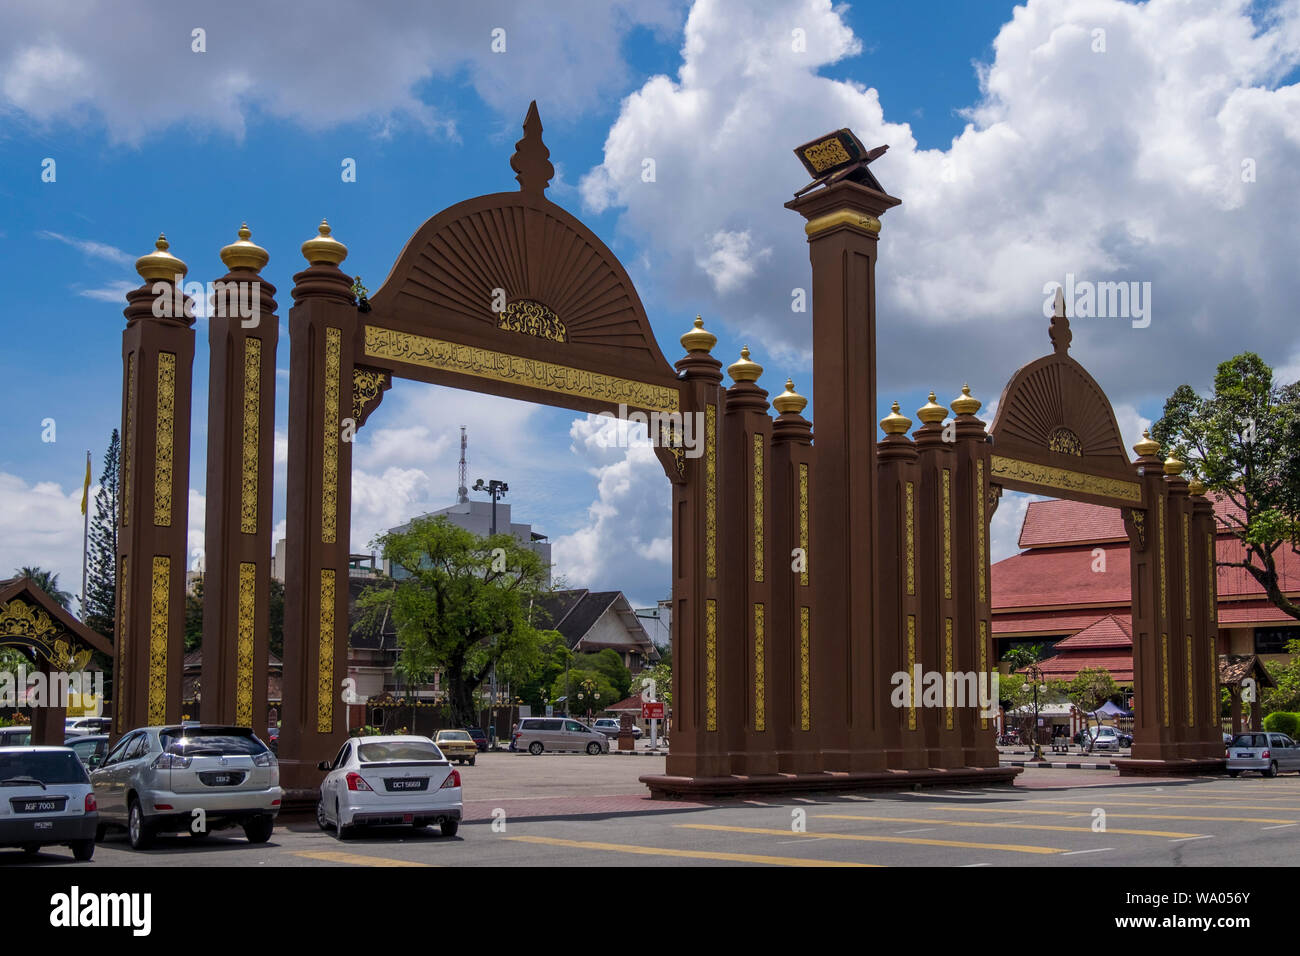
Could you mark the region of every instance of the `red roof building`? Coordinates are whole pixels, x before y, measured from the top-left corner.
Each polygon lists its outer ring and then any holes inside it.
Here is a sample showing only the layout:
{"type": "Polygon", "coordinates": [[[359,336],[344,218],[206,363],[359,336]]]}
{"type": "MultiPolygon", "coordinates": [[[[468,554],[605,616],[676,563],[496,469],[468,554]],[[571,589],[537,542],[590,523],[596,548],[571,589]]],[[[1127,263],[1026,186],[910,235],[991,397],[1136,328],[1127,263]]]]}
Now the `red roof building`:
{"type": "MultiPolygon", "coordinates": [[[[1070,680],[1080,669],[1103,667],[1123,686],[1133,681],[1130,592],[1129,545],[1118,509],[1061,499],[1029,502],[1019,538],[1020,553],[991,565],[993,632],[997,659],[1013,646],[1041,643],[1052,647],[1056,655],[1042,664],[1048,678],[1070,680]]],[[[1300,637],[1300,623],[1268,602],[1260,585],[1243,568],[1219,567],[1217,577],[1219,648],[1221,654],[1257,654],[1263,659],[1286,660],[1285,641],[1300,637]]],[[[1243,561],[1245,551],[1228,529],[1241,512],[1224,498],[1215,502],[1220,528],[1217,544],[1219,561],[1243,561]]],[[[1300,556],[1285,544],[1275,552],[1283,591],[1290,597],[1300,596],[1300,556]]]]}

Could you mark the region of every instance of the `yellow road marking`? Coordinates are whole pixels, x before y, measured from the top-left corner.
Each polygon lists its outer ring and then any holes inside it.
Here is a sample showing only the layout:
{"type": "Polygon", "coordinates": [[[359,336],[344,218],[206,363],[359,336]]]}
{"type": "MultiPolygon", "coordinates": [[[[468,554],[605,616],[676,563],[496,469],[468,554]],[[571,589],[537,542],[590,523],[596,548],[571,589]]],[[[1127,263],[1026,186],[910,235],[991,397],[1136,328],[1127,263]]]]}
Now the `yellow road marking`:
{"type": "Polygon", "coordinates": [[[292,854],[301,857],[331,862],[376,867],[426,867],[432,865],[426,863],[349,853],[341,851],[297,851],[292,854]]]}
{"type": "Polygon", "coordinates": [[[811,833],[805,832],[800,833],[785,829],[753,828],[733,826],[698,824],[677,824],[681,828],[766,835],[802,837],[820,839],[893,843],[960,848],[983,849],[1034,854],[1055,854],[1067,852],[1063,849],[1040,846],[954,841],[898,836],[844,834],[824,832],[811,833]]]}
{"type": "MultiPolygon", "coordinates": [[[[1009,822],[985,823],[970,821],[962,821],[876,816],[865,816],[850,814],[815,814],[820,818],[847,820],[859,820],[932,824],[984,828],[1000,828],[1078,832],[1091,832],[1091,826],[1038,825],[1009,822]]],[[[1165,837],[1191,837],[1201,835],[1192,833],[1108,828],[1104,832],[1111,834],[1139,835],[1165,837]]],[[[1069,811],[1059,811],[1063,816],[1069,811]]]]}
{"type": "Polygon", "coordinates": [[[537,836],[514,836],[507,839],[543,845],[655,856],[757,863],[802,867],[876,867],[878,864],[796,858],[776,855],[764,855],[690,850],[559,839],[537,836]]]}
{"type": "MultiPolygon", "coordinates": [[[[1124,818],[1169,820],[1204,821],[1212,822],[1219,821],[1263,823],[1300,823],[1299,821],[1265,818],[1186,815],[1130,813],[1115,813],[1108,810],[1106,816],[1124,818]]],[[[1090,811],[1044,810],[1020,810],[1010,811],[987,808],[945,807],[946,810],[961,812],[976,812],[1005,814],[1014,813],[1067,816],[1076,815],[1088,815],[1090,811]]]]}
{"type": "Polygon", "coordinates": [[[1224,805],[1196,803],[1175,803],[1124,801],[1108,799],[1100,796],[1094,800],[1035,799],[1031,802],[1036,803],[1071,805],[1082,805],[1092,807],[1101,805],[1177,809],[1230,810],[1255,810],[1300,812],[1300,807],[1264,806],[1247,804],[1233,805],[1224,805]]]}

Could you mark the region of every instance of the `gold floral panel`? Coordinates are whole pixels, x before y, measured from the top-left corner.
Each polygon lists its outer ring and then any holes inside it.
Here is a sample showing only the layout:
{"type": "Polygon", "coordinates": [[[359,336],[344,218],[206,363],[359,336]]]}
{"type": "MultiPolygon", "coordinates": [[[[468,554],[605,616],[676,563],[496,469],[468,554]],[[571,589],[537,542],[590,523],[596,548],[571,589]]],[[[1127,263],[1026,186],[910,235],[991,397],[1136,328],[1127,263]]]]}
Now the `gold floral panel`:
{"type": "Polygon", "coordinates": [[[359,426],[363,418],[363,413],[367,405],[376,399],[390,382],[390,375],[383,371],[356,367],[353,371],[353,388],[352,415],[355,424],[359,426]]]}
{"type": "Polygon", "coordinates": [[[1165,502],[1157,502],[1157,544],[1158,550],[1160,601],[1160,614],[1163,623],[1168,613],[1167,608],[1167,575],[1166,558],[1165,509],[1165,502]]]}
{"type": "Polygon", "coordinates": [[[981,604],[988,602],[988,586],[987,582],[988,568],[986,544],[987,527],[984,464],[982,459],[977,461],[976,495],[977,501],[977,552],[976,556],[977,566],[978,600],[981,604]]]}
{"type": "Polygon", "coordinates": [[[129,523],[131,500],[131,492],[133,473],[132,466],[137,379],[136,352],[130,352],[127,361],[127,394],[124,429],[121,441],[121,503],[122,527],[127,527],[129,523]]]}
{"type": "Polygon", "coordinates": [[[943,548],[943,585],[944,599],[952,599],[953,594],[952,581],[952,518],[951,495],[951,469],[943,469],[942,474],[943,548]]]}
{"type": "Polygon", "coordinates": [[[261,386],[261,340],[251,337],[245,339],[242,449],[240,530],[245,534],[257,533],[258,509],[260,408],[261,386]]]}
{"type": "Polygon", "coordinates": [[[764,555],[765,547],[764,536],[764,443],[762,434],[754,434],[753,439],[753,494],[754,498],[753,509],[753,553],[754,581],[760,583],[764,581],[765,566],[764,555]]]}
{"type": "Polygon", "coordinates": [[[677,412],[680,407],[679,390],[674,387],[652,384],[546,362],[508,353],[474,347],[414,334],[368,326],[365,333],[365,355],[373,357],[533,388],[558,394],[589,399],[615,406],[621,404],[648,411],[677,412]]]}
{"type": "Polygon", "coordinates": [[[172,514],[175,411],[176,357],[174,353],[162,352],[158,356],[156,411],[154,498],[154,525],[161,527],[170,527],[172,514]]]}
{"type": "Polygon", "coordinates": [[[1137,482],[1092,475],[1051,466],[1040,465],[996,455],[991,457],[991,478],[1037,485],[1048,489],[1079,492],[1113,498],[1139,505],[1142,499],[1141,486],[1137,482]]]}
{"type": "Polygon", "coordinates": [[[1070,455],[1082,458],[1082,446],[1078,435],[1068,428],[1061,427],[1054,430],[1049,437],[1049,450],[1057,453],[1070,455]]]}
{"type": "MultiPolygon", "coordinates": [[[[119,559],[118,589],[119,623],[115,638],[114,669],[117,701],[126,702],[128,688],[126,675],[130,667],[128,631],[130,582],[128,576],[129,563],[123,554],[119,559]]],[[[113,724],[116,733],[124,733],[125,704],[116,708],[113,724]]]]}
{"type": "Polygon", "coordinates": [[[915,511],[914,486],[913,482],[906,482],[905,487],[905,559],[906,591],[908,595],[916,594],[915,561],[915,511]]]}
{"type": "Polygon", "coordinates": [[[914,679],[917,660],[916,655],[916,617],[910,614],[907,618],[906,652],[907,668],[909,686],[907,716],[908,730],[915,730],[917,726],[916,711],[916,705],[920,689],[915,686],[914,679]]]}
{"type": "Polygon", "coordinates": [[[715,599],[706,599],[705,653],[706,731],[717,731],[717,662],[716,651],[717,629],[717,608],[715,599]]]}
{"type": "Polygon", "coordinates": [[[319,606],[320,631],[318,652],[317,721],[317,732],[327,734],[333,731],[334,671],[336,573],[333,569],[322,569],[320,573],[319,606]]]}
{"type": "Polygon", "coordinates": [[[944,654],[945,680],[945,692],[948,697],[945,709],[945,727],[950,730],[954,728],[954,709],[952,705],[952,698],[950,693],[952,685],[951,680],[953,673],[953,618],[945,618],[944,654]]]}
{"type": "Polygon", "coordinates": [[[507,304],[503,312],[498,315],[497,324],[498,329],[517,332],[561,343],[568,341],[566,326],[552,310],[541,303],[530,300],[516,300],[507,304]]]}
{"type": "Polygon", "coordinates": [[[256,565],[250,562],[240,562],[238,569],[239,588],[238,592],[235,699],[236,723],[240,726],[252,726],[253,714],[255,608],[256,584],[256,565]]]}
{"type": "Polygon", "coordinates": [[[1195,725],[1194,682],[1194,655],[1192,634],[1186,634],[1186,662],[1187,726],[1191,727],[1195,725]]]}
{"type": "Polygon", "coordinates": [[[1170,726],[1169,666],[1169,645],[1167,632],[1161,634],[1161,661],[1162,683],[1162,722],[1165,727],[1170,726]]]}
{"type": "Polygon", "coordinates": [[[337,530],[340,424],[339,406],[341,369],[341,330],[337,328],[326,328],[323,424],[321,517],[322,523],[321,539],[323,543],[332,544],[336,542],[337,530]]]}
{"type": "Polygon", "coordinates": [[[802,556],[802,569],[800,573],[800,586],[807,586],[809,582],[809,467],[807,463],[799,463],[799,545],[802,556]]]}
{"type": "Polygon", "coordinates": [[[765,606],[761,603],[755,603],[754,608],[754,725],[756,731],[765,731],[765,706],[766,700],[765,681],[765,606]]]}
{"type": "Polygon", "coordinates": [[[804,605],[800,610],[800,703],[801,709],[800,726],[802,731],[809,731],[811,727],[810,688],[810,608],[804,605]]]}
{"type": "Polygon", "coordinates": [[[1210,623],[1215,623],[1217,619],[1217,579],[1215,538],[1213,532],[1208,532],[1206,536],[1208,609],[1210,623]]]}
{"type": "Polygon", "coordinates": [[[1191,590],[1190,531],[1190,515],[1183,513],[1183,520],[1182,536],[1183,544],[1184,597],[1185,619],[1191,621],[1192,615],[1191,590]]]}
{"type": "Polygon", "coordinates": [[[147,708],[148,722],[153,726],[167,721],[167,698],[170,568],[170,558],[166,556],[153,556],[152,567],[147,708]]]}
{"type": "MultiPolygon", "coordinates": [[[[978,625],[979,637],[979,666],[981,674],[989,675],[988,644],[988,621],[981,620],[978,625]]],[[[981,729],[987,729],[989,725],[988,718],[982,716],[980,723],[981,729]]]]}
{"type": "Polygon", "coordinates": [[[717,577],[717,463],[716,406],[709,403],[706,407],[705,430],[706,458],[705,465],[705,514],[706,548],[705,560],[707,577],[712,579],[717,577]]]}

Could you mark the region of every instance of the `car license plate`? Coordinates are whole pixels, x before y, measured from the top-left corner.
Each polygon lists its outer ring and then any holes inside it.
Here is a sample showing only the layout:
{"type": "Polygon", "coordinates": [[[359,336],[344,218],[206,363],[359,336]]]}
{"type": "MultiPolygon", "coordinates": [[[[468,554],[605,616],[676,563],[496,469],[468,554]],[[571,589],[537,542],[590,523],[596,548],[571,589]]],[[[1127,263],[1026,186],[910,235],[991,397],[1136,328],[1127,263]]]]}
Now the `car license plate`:
{"type": "Polygon", "coordinates": [[[390,792],[411,791],[423,791],[427,790],[428,784],[428,778],[387,778],[385,782],[390,792]]]}
{"type": "Polygon", "coordinates": [[[1239,752],[1236,757],[1243,758],[1251,758],[1255,755],[1249,752],[1239,752]]]}
{"type": "Polygon", "coordinates": [[[53,821],[34,821],[34,829],[39,831],[42,830],[53,830],[53,821]]]}
{"type": "Polygon", "coordinates": [[[15,813],[40,813],[57,812],[63,809],[66,799],[38,799],[32,800],[14,799],[12,803],[15,813]]]}

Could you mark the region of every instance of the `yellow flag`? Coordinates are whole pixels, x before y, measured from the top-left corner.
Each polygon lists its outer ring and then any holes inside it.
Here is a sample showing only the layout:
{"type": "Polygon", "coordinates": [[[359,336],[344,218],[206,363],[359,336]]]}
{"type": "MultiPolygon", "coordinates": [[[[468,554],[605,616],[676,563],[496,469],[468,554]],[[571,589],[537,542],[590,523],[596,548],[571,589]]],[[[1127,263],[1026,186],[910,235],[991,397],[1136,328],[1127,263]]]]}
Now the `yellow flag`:
{"type": "Polygon", "coordinates": [[[86,466],[83,490],[83,496],[81,502],[81,514],[86,516],[88,503],[88,494],[91,483],[91,458],[89,450],[87,453],[86,466]]]}

